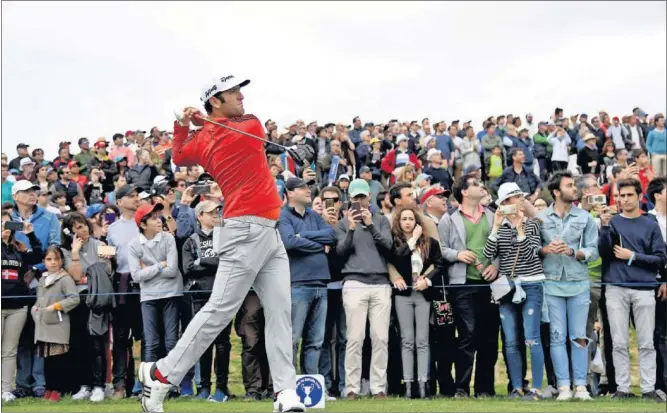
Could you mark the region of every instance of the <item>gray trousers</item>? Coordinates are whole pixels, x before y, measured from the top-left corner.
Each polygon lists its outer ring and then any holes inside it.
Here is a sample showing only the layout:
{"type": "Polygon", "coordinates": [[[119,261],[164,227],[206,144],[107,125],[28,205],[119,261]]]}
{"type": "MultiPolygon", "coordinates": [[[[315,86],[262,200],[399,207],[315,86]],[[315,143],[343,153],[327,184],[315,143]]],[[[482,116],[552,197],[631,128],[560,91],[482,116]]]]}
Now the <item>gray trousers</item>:
{"type": "Polygon", "coordinates": [[[28,312],[26,307],[15,309],[1,309],[2,318],[1,357],[2,381],[2,392],[11,392],[17,365],[17,359],[19,339],[22,331],[27,319],[28,312]]]}
{"type": "Polygon", "coordinates": [[[401,338],[403,377],[404,381],[414,381],[414,365],[415,343],[417,350],[417,363],[418,381],[427,381],[430,362],[429,351],[429,332],[430,302],[426,300],[421,292],[412,290],[410,296],[395,296],[395,303],[396,312],[399,323],[401,338]]]}
{"type": "Polygon", "coordinates": [[[630,392],[631,378],[630,374],[629,341],[630,309],[633,310],[639,353],[640,379],[640,388],[642,394],[654,391],[656,379],[656,352],[654,346],[655,308],[655,290],[640,290],[610,285],[606,289],[606,303],[613,345],[613,361],[618,392],[630,392]]]}
{"type": "Polygon", "coordinates": [[[167,356],[157,362],[158,369],[173,384],[178,385],[190,369],[199,359],[220,333],[231,321],[241,306],[250,288],[253,287],[262,302],[265,316],[265,335],[270,342],[266,347],[267,356],[275,392],[295,388],[296,376],[292,358],[292,344],[290,274],[288,258],[277,228],[229,219],[224,221],[222,230],[214,248],[221,255],[212,293],[207,303],[192,319],[177,344],[167,356]]]}

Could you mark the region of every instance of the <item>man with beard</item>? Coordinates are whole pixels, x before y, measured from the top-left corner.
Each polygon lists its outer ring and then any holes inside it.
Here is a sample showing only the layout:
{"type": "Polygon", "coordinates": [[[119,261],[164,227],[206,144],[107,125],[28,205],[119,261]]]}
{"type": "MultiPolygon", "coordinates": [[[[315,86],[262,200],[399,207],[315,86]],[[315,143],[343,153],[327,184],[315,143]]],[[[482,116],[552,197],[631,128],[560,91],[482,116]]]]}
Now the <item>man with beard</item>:
{"type": "Polygon", "coordinates": [[[541,212],[538,216],[541,221],[543,266],[547,281],[545,285],[545,298],[549,314],[550,345],[551,355],[559,392],[558,400],[562,401],[572,399],[571,384],[575,389],[574,398],[580,400],[592,400],[587,390],[588,346],[589,342],[586,331],[590,299],[590,286],[588,268],[588,263],[598,258],[597,241],[597,227],[589,212],[572,205],[578,198],[576,185],[571,173],[559,171],[549,181],[548,188],[555,201],[552,206],[541,212]],[[567,341],[570,341],[571,352],[568,356],[567,341]],[[570,363],[572,367],[572,379],[570,375],[570,363]]]}

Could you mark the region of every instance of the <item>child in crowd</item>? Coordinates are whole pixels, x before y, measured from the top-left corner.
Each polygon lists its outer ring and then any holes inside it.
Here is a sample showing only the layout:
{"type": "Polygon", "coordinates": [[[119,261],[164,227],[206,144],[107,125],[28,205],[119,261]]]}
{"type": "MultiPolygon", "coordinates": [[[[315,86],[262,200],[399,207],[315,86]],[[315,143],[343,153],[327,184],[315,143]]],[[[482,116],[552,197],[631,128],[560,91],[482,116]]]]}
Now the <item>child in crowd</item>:
{"type": "Polygon", "coordinates": [[[68,313],[78,305],[80,300],[74,280],[63,268],[63,254],[59,247],[53,245],[47,249],[44,261],[46,271],[40,279],[37,294],[37,301],[33,307],[31,313],[36,325],[35,336],[38,356],[45,358],[44,367],[46,382],[45,400],[58,402],[64,389],[62,389],[63,378],[67,376],[68,366],[66,357],[69,350],[70,328],[70,317],[68,313]]]}

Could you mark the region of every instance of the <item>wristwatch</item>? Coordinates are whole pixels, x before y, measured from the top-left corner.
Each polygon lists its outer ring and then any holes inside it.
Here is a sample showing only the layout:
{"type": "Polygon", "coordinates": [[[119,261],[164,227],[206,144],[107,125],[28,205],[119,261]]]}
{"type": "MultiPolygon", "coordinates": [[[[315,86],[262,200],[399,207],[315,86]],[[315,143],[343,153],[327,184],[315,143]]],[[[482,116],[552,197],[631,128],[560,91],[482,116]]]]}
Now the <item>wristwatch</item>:
{"type": "Polygon", "coordinates": [[[573,248],[570,248],[569,251],[568,256],[575,256],[576,253],[575,252],[573,248]]]}

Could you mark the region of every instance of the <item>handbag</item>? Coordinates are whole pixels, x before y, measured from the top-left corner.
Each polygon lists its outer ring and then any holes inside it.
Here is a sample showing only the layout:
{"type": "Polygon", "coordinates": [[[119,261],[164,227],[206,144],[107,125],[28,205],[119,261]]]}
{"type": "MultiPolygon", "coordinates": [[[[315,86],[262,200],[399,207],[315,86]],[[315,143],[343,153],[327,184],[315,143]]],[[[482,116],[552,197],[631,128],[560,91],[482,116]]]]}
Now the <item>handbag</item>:
{"type": "Polygon", "coordinates": [[[519,254],[519,249],[517,245],[517,250],[514,262],[512,267],[511,274],[509,277],[505,275],[499,277],[490,284],[492,296],[494,302],[499,303],[501,299],[508,295],[515,290],[514,274],[518,260],[519,254]]]}
{"type": "Polygon", "coordinates": [[[447,300],[444,282],[444,276],[441,276],[443,283],[443,301],[433,301],[432,303],[434,310],[434,323],[439,326],[446,325],[452,325],[454,322],[453,310],[451,304],[447,300]]]}

